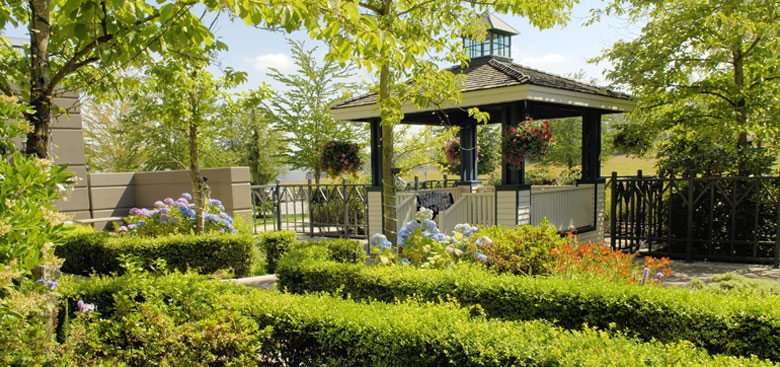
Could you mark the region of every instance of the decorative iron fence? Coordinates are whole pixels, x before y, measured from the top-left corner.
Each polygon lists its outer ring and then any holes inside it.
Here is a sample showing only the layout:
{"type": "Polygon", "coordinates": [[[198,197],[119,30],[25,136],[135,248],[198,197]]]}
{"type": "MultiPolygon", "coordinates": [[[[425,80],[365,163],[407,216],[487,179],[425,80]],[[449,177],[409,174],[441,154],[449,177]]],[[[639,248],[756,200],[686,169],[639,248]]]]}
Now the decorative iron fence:
{"type": "Polygon", "coordinates": [[[653,256],[664,256],[689,260],[701,259],[771,263],[780,267],[780,177],[700,177],[680,178],[636,177],[619,177],[614,172],[609,184],[611,192],[610,235],[613,249],[653,256]]]}
{"type": "Polygon", "coordinates": [[[254,232],[285,230],[311,235],[352,238],[365,238],[367,234],[367,213],[368,209],[367,194],[368,185],[358,184],[314,184],[310,181],[306,184],[292,184],[256,185],[251,186],[254,223],[254,232]]]}

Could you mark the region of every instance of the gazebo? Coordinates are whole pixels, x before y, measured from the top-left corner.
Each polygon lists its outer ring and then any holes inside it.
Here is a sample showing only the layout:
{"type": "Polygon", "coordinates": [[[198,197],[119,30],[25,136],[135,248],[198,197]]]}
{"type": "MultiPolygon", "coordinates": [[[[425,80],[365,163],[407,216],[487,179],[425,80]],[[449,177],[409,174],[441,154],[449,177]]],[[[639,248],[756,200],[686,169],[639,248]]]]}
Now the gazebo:
{"type": "MultiPolygon", "coordinates": [[[[463,43],[472,61],[467,68],[451,67],[450,72],[466,74],[461,103],[419,109],[408,103],[402,106],[403,124],[460,126],[461,151],[460,194],[456,196],[456,202],[440,216],[440,225],[445,229],[457,220],[473,224],[498,225],[536,224],[546,218],[560,230],[577,232],[583,240],[603,241],[603,218],[605,181],[600,170],[602,115],[632,111],[635,105],[626,94],[537,70],[513,63],[511,57],[511,37],[520,33],[492,14],[484,14],[483,19],[488,25],[488,35],[484,43],[464,38],[463,43]],[[476,107],[490,114],[489,124],[500,124],[503,131],[529,117],[539,120],[572,117],[582,117],[582,177],[573,187],[533,187],[524,182],[525,167],[511,169],[505,161],[502,167],[502,183],[491,192],[477,189],[477,121],[468,115],[467,108],[476,107]]],[[[333,117],[338,121],[365,122],[370,124],[370,139],[372,189],[369,193],[369,236],[382,231],[382,162],[381,158],[382,142],[379,112],[375,105],[377,94],[366,94],[332,106],[333,117]]],[[[402,224],[413,215],[411,193],[398,195],[397,210],[398,222],[402,224]]]]}

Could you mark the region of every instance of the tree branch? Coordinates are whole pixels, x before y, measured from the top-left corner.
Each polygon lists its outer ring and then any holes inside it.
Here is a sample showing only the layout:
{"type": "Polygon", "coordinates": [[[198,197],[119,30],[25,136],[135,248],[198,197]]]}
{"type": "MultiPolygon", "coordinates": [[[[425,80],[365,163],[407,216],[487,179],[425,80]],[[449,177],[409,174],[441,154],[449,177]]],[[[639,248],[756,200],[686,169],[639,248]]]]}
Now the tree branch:
{"type": "Polygon", "coordinates": [[[13,92],[10,87],[10,85],[6,77],[2,76],[1,78],[0,76],[0,91],[4,93],[5,95],[9,96],[13,96],[13,92]]]}
{"type": "Polygon", "coordinates": [[[748,49],[741,54],[741,58],[743,58],[753,51],[755,49],[762,37],[761,35],[760,35],[756,37],[756,38],[748,48],[748,49]]]}

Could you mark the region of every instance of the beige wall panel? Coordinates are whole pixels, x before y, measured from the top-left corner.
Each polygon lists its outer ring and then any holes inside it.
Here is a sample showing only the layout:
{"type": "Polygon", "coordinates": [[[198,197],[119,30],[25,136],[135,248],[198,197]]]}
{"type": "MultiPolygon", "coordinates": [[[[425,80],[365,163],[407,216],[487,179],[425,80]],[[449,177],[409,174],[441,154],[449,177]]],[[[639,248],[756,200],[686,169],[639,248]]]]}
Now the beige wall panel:
{"type": "Polygon", "coordinates": [[[116,208],[133,208],[136,204],[134,188],[131,186],[116,186],[114,187],[92,187],[91,192],[92,208],[93,212],[100,210],[110,210],[116,208]]]}
{"type": "Polygon", "coordinates": [[[58,210],[63,212],[89,211],[89,196],[87,188],[76,188],[71,192],[69,194],[67,200],[59,200],[54,202],[55,206],[58,210]]]}
{"type": "Polygon", "coordinates": [[[82,130],[65,130],[53,129],[51,137],[52,145],[52,154],[55,158],[55,163],[69,163],[72,165],[84,165],[85,163],[84,147],[82,134],[82,130]]]}
{"type": "Polygon", "coordinates": [[[70,114],[59,114],[52,118],[52,129],[75,130],[81,130],[83,126],[82,123],[82,118],[80,114],[71,112],[70,114]]]}
{"type": "Polygon", "coordinates": [[[80,165],[70,165],[65,171],[73,172],[78,179],[74,187],[86,187],[88,186],[86,166],[80,165]]]}
{"type": "Polygon", "coordinates": [[[134,184],[135,178],[136,173],[132,172],[126,172],[124,173],[98,173],[89,175],[90,179],[90,184],[92,187],[113,186],[125,186],[129,185],[134,184]]]}
{"type": "Polygon", "coordinates": [[[232,207],[236,210],[251,210],[251,189],[249,183],[243,183],[239,184],[233,184],[232,187],[233,192],[232,195],[232,207]]]}

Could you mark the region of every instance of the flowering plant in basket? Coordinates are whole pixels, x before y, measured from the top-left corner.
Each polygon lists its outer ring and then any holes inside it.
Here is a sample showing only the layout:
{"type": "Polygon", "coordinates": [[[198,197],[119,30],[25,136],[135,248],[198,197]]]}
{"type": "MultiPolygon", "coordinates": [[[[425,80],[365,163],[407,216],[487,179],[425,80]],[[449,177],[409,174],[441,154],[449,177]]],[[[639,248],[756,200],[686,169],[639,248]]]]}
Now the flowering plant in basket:
{"type": "MultiPolygon", "coordinates": [[[[459,140],[460,139],[451,139],[446,142],[444,147],[445,165],[446,170],[451,173],[456,174],[460,173],[461,146],[459,140]]],[[[477,145],[477,160],[478,162],[480,157],[481,151],[481,147],[477,145]]]]}
{"type": "Polygon", "coordinates": [[[504,135],[503,141],[504,151],[504,160],[514,169],[520,169],[523,163],[527,159],[537,159],[546,155],[553,140],[550,126],[548,121],[538,122],[531,119],[521,122],[518,126],[509,128],[504,135]]]}
{"type": "Polygon", "coordinates": [[[335,177],[347,171],[355,173],[363,166],[359,154],[359,147],[355,143],[333,141],[324,143],[320,152],[320,168],[331,176],[335,177]]]}

